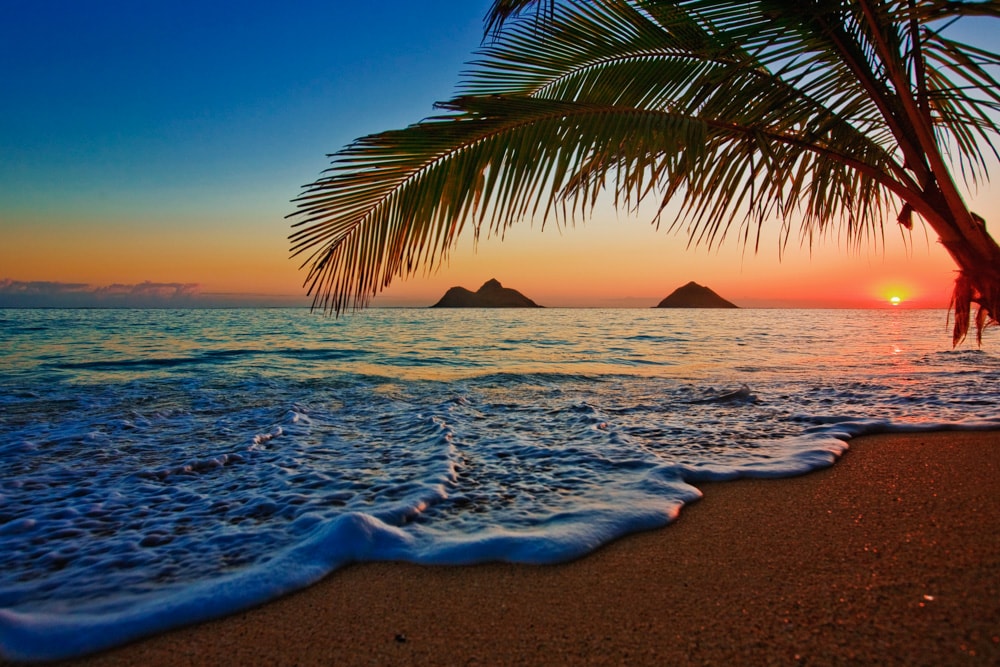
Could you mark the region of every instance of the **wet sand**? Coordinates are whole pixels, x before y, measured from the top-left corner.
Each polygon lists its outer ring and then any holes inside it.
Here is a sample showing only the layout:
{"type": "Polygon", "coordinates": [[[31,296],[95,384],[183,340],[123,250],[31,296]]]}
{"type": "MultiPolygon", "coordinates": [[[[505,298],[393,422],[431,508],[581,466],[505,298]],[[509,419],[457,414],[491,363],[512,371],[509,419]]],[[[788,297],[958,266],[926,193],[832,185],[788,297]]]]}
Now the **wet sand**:
{"type": "Polygon", "coordinates": [[[575,562],[550,566],[486,565],[467,567],[430,567],[396,563],[363,564],[342,569],[312,588],[238,615],[167,633],[73,663],[88,665],[290,665],[813,664],[1000,665],[1000,432],[945,432],[864,437],[852,441],[850,451],[832,468],[788,480],[753,480],[704,485],[705,499],[683,510],[679,520],[666,528],[627,537],[575,562]]]}

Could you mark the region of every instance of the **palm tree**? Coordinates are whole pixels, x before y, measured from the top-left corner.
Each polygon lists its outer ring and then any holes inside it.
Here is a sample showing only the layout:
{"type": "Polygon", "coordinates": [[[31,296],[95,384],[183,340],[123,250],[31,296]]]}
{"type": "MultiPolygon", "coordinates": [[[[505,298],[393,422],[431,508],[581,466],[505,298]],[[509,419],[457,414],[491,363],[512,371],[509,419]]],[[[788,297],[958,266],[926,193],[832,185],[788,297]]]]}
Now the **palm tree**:
{"type": "Polygon", "coordinates": [[[954,343],[962,341],[974,321],[977,337],[1000,317],[1000,248],[987,232],[983,219],[968,209],[954,172],[968,188],[986,179],[986,162],[996,153],[1000,88],[995,77],[999,55],[949,37],[950,24],[965,17],[1000,17],[1000,1],[924,0],[496,0],[487,17],[485,44],[455,99],[438,105],[442,113],[406,128],[363,137],[333,156],[332,167],[298,196],[291,251],[304,254],[314,306],[335,312],[364,305],[395,278],[440,265],[464,228],[496,235],[526,217],[563,222],[589,214],[601,192],[608,191],[616,207],[634,208],[650,199],[658,205],[657,226],[672,202],[681,206],[665,223],[669,230],[685,230],[693,244],[716,245],[733,233],[756,248],[763,225],[778,224],[786,242],[794,219],[808,241],[834,225],[854,245],[883,236],[886,220],[911,230],[915,217],[928,224],[959,267],[953,293],[954,343]]]}

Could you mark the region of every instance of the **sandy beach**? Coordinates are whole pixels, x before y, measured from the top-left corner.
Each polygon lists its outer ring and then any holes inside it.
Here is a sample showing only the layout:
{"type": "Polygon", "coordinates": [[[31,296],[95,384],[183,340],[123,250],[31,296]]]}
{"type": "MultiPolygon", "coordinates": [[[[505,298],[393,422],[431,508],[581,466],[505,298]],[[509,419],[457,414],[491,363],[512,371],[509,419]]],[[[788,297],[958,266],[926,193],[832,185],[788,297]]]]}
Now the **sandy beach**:
{"type": "Polygon", "coordinates": [[[685,509],[670,527],[624,538],[579,561],[553,566],[486,565],[467,567],[427,567],[396,563],[361,564],[338,571],[316,586],[245,613],[158,636],[74,663],[84,665],[263,665],[748,664],[902,664],[909,665],[1000,664],[1000,432],[946,432],[863,437],[852,441],[850,452],[834,467],[793,479],[731,482],[704,486],[705,499],[685,509]]]}

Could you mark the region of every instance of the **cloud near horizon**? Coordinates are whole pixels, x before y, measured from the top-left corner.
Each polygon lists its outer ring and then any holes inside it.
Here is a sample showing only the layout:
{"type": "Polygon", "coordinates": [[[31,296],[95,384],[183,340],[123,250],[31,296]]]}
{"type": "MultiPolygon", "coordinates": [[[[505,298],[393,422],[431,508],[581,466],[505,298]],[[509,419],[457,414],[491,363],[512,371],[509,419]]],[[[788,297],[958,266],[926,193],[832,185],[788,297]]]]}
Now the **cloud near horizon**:
{"type": "Polygon", "coordinates": [[[162,283],[147,281],[135,284],[116,283],[105,286],[93,286],[88,284],[51,281],[18,281],[7,278],[0,280],[0,307],[179,307],[195,305],[200,289],[199,283],[162,283]]]}
{"type": "Polygon", "coordinates": [[[146,281],[142,283],[132,285],[117,283],[104,287],[100,287],[93,290],[94,295],[107,296],[127,296],[150,297],[164,299],[175,299],[196,296],[200,291],[200,285],[196,283],[157,283],[146,281]]]}
{"type": "Polygon", "coordinates": [[[0,280],[0,308],[203,308],[256,307],[308,307],[310,299],[302,294],[287,295],[275,294],[227,293],[204,292],[200,283],[162,282],[146,281],[134,284],[118,283],[99,286],[83,283],[48,281],[22,281],[6,278],[0,280]]]}
{"type": "Polygon", "coordinates": [[[79,292],[89,287],[87,283],[68,283],[48,281],[16,281],[9,279],[2,279],[0,283],[0,294],[7,295],[11,294],[24,295],[50,295],[79,292]]]}

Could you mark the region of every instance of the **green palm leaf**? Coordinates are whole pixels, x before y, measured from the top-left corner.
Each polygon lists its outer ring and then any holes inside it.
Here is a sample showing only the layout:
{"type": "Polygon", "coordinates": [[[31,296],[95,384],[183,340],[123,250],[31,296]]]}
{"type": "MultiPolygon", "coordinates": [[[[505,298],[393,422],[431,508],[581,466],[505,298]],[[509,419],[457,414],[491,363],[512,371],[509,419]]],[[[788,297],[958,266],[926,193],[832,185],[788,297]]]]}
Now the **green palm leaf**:
{"type": "MultiPolygon", "coordinates": [[[[967,14],[997,15],[997,4],[906,0],[752,0],[747,2],[626,0],[539,2],[497,0],[486,24],[492,35],[467,72],[458,98],[439,106],[444,113],[404,129],[363,137],[335,155],[332,168],[299,196],[292,252],[304,254],[313,304],[336,312],[364,304],[395,278],[438,266],[465,228],[497,235],[524,218],[555,219],[558,225],[588,214],[604,191],[618,207],[635,207],[652,195],[662,206],[679,201],[680,213],[666,227],[685,230],[692,244],[718,245],[736,228],[743,243],[772,221],[789,230],[794,219],[807,240],[837,223],[851,244],[881,235],[884,221],[896,215],[907,225],[914,211],[931,224],[954,255],[970,254],[972,265],[988,261],[993,251],[977,237],[972,250],[956,250],[978,228],[951,179],[946,152],[968,180],[981,180],[997,129],[997,55],[946,38],[940,21],[967,14]]],[[[984,304],[988,290],[979,285],[969,299],[984,304]]]]}

